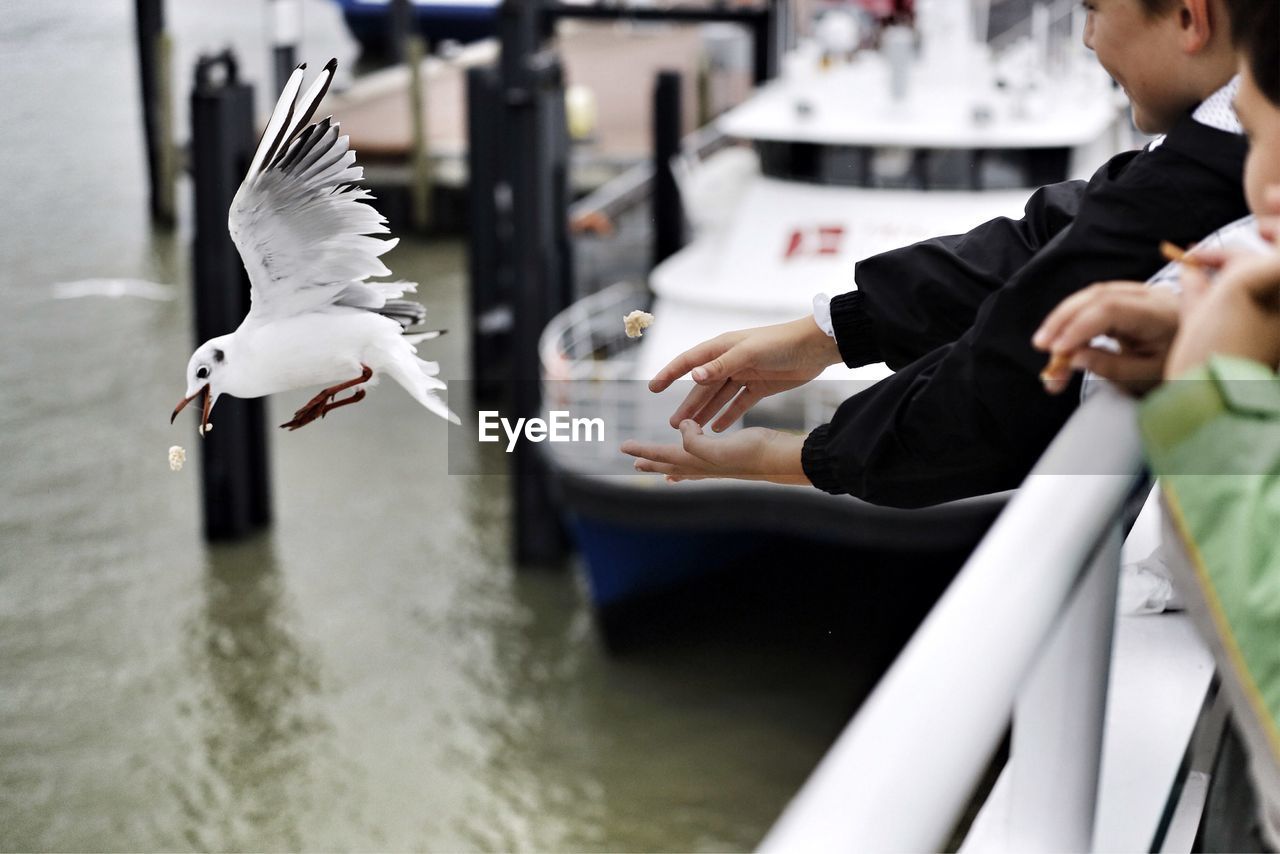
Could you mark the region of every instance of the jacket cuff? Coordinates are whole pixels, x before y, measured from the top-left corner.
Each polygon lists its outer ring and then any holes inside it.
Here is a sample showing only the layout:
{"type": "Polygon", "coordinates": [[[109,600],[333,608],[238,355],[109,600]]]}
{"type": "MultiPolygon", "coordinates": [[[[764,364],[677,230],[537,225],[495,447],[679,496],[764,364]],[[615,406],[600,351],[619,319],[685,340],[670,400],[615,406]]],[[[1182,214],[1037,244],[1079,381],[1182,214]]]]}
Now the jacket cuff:
{"type": "Polygon", "coordinates": [[[843,494],[847,491],[840,484],[837,476],[834,459],[829,455],[827,448],[831,424],[823,424],[814,429],[806,438],[802,447],[801,462],[805,474],[814,486],[830,494],[843,494]]]}
{"type": "Polygon", "coordinates": [[[837,345],[843,361],[848,367],[855,368],[884,361],[874,337],[872,321],[865,309],[865,294],[859,290],[832,297],[830,303],[831,317],[837,345]]]}

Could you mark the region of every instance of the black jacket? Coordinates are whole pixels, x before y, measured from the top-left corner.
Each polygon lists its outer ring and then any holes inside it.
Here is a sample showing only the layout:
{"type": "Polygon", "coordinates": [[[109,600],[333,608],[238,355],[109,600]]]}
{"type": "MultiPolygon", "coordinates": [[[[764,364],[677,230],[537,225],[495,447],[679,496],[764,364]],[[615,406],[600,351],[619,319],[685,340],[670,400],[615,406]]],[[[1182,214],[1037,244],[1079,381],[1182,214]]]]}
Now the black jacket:
{"type": "Polygon", "coordinates": [[[884,361],[897,373],[843,402],[829,423],[816,428],[804,442],[803,468],[814,485],[830,493],[848,493],[878,504],[912,508],[1017,487],[1079,402],[1079,378],[1062,395],[1046,395],[1038,378],[1047,358],[1032,347],[1029,339],[1047,314],[1068,295],[1096,281],[1146,279],[1165,264],[1157,248],[1163,239],[1186,246],[1248,213],[1242,187],[1245,138],[1185,118],[1151,151],[1124,153],[1113,158],[1088,180],[1043,187],[1030,198],[1022,220],[996,219],[962,235],[937,238],[866,259],[854,268],[858,291],[832,299],[832,319],[842,356],[851,367],[884,361]]]}

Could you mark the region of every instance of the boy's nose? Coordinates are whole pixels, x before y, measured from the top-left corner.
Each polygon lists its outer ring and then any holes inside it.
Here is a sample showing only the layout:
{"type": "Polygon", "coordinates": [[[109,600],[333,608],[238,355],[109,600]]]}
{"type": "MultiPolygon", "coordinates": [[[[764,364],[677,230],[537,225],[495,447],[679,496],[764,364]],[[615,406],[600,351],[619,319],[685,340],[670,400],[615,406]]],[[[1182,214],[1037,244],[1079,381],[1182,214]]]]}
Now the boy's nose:
{"type": "Polygon", "coordinates": [[[1093,43],[1093,19],[1092,14],[1087,14],[1086,21],[1083,31],[1083,42],[1085,47],[1092,51],[1094,50],[1093,43]]]}

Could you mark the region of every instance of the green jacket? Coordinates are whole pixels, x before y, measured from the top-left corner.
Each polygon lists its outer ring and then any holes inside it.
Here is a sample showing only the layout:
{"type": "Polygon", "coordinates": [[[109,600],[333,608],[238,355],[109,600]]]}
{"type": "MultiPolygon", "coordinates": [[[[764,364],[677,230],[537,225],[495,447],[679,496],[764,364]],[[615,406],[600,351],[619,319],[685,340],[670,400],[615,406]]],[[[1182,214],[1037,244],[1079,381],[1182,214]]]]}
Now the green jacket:
{"type": "Polygon", "coordinates": [[[1182,379],[1165,384],[1146,399],[1140,408],[1140,426],[1151,469],[1160,480],[1168,524],[1183,544],[1187,559],[1179,582],[1190,612],[1213,650],[1241,732],[1252,757],[1255,781],[1264,802],[1280,805],[1280,379],[1269,367],[1244,359],[1217,356],[1182,379]]]}

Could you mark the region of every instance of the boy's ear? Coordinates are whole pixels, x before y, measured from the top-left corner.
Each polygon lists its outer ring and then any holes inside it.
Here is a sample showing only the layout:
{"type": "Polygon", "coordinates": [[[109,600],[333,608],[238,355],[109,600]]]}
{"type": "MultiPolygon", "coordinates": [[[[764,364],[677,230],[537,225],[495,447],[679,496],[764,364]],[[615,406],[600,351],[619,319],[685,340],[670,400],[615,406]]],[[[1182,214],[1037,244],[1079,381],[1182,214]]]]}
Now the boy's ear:
{"type": "Polygon", "coordinates": [[[1215,26],[1226,26],[1226,19],[1219,19],[1216,13],[1221,11],[1220,6],[1215,6],[1213,0],[1181,0],[1177,12],[1182,44],[1187,53],[1195,54],[1204,49],[1212,40],[1215,26]]]}

